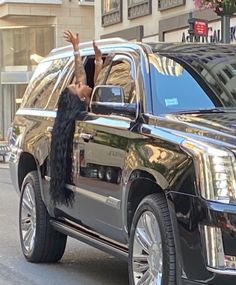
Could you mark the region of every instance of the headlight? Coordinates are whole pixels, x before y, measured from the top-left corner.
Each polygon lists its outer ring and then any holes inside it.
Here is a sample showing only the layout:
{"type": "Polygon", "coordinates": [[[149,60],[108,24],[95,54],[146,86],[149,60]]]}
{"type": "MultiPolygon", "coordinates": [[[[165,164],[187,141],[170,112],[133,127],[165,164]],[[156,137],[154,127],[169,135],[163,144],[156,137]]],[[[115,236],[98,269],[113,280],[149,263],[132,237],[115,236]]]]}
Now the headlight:
{"type": "Polygon", "coordinates": [[[226,203],[236,202],[236,162],[235,157],[233,153],[226,149],[214,146],[210,144],[196,141],[187,140],[182,143],[182,145],[186,151],[193,155],[197,178],[197,181],[202,197],[208,200],[212,200],[221,202],[226,203]]]}

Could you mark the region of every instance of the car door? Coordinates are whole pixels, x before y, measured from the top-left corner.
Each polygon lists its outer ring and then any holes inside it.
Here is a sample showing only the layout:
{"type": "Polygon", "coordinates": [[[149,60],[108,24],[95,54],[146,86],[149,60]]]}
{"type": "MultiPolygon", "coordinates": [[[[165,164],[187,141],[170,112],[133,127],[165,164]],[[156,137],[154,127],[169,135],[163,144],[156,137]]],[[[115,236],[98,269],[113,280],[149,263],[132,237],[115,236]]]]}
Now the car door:
{"type": "MultiPolygon", "coordinates": [[[[127,152],[128,145],[132,134],[132,127],[135,121],[137,112],[132,116],[124,116],[118,113],[106,115],[104,112],[98,113],[89,112],[88,116],[86,120],[77,122],[74,143],[74,179],[75,185],[74,189],[77,208],[75,217],[88,227],[100,233],[110,237],[114,237],[122,239],[122,223],[121,206],[123,181],[121,179],[127,152]]],[[[119,54],[115,56],[112,61],[109,74],[104,80],[106,85],[116,85],[121,86],[124,92],[124,103],[137,109],[135,81],[136,79],[136,69],[135,62],[131,56],[119,54]]],[[[109,97],[104,96],[103,100],[107,100],[108,104],[113,103],[109,97]]]]}

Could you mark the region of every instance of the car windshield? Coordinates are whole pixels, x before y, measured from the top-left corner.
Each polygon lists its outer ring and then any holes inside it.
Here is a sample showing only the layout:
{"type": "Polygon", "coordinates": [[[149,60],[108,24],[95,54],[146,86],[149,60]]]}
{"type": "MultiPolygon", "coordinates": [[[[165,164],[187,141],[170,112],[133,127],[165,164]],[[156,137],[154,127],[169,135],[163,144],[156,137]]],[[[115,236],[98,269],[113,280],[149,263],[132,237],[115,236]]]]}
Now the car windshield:
{"type": "Polygon", "coordinates": [[[195,53],[170,53],[162,54],[158,53],[149,55],[154,111],[155,114],[163,114],[176,112],[207,111],[213,110],[224,111],[236,109],[236,57],[235,53],[224,52],[220,53],[207,53],[202,51],[201,54],[195,53]]]}

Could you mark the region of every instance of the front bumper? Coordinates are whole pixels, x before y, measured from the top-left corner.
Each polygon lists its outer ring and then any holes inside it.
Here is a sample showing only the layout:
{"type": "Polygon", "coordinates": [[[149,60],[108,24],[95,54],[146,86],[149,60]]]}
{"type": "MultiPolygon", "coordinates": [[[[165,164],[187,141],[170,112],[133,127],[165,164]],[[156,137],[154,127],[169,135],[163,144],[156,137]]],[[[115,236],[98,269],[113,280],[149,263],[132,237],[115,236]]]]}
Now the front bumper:
{"type": "Polygon", "coordinates": [[[214,202],[205,202],[208,210],[207,209],[206,221],[200,224],[200,229],[203,246],[204,253],[208,270],[217,274],[232,275],[236,276],[236,205],[231,205],[214,202]]]}
{"type": "Polygon", "coordinates": [[[198,197],[174,192],[171,195],[171,204],[174,208],[176,223],[174,227],[174,233],[176,244],[176,253],[177,259],[181,273],[183,285],[192,284],[209,284],[220,285],[224,284],[231,285],[236,285],[236,205],[231,205],[215,202],[207,201],[198,197]]]}

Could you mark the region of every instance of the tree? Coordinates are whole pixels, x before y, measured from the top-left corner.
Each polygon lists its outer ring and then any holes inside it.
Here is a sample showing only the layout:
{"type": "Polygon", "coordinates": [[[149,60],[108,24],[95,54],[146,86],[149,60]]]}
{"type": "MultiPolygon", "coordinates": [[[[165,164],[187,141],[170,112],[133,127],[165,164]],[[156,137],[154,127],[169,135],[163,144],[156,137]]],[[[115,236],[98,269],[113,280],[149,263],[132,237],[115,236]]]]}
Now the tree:
{"type": "Polygon", "coordinates": [[[214,9],[217,15],[221,16],[221,39],[223,43],[230,43],[230,18],[236,11],[236,1],[234,0],[192,0],[195,2],[195,6],[200,9],[203,8],[214,9]]]}

